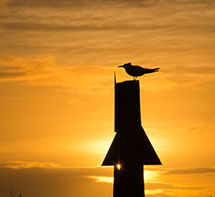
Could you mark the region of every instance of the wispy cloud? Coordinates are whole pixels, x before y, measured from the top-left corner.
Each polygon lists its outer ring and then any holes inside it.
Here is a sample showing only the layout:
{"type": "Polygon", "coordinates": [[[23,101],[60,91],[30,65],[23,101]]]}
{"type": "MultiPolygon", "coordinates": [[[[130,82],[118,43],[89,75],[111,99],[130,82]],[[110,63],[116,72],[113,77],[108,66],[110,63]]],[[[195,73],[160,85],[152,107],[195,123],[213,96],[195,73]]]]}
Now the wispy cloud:
{"type": "Polygon", "coordinates": [[[9,162],[1,163],[0,166],[1,168],[5,168],[18,169],[35,168],[44,168],[48,169],[57,168],[60,166],[58,164],[50,162],[34,161],[7,161],[9,162]]]}
{"type": "MultiPolygon", "coordinates": [[[[104,85],[107,87],[111,87],[112,83],[112,78],[114,71],[114,67],[94,66],[83,66],[79,65],[69,66],[57,65],[54,57],[21,58],[23,57],[8,56],[10,57],[0,58],[0,82],[10,81],[14,81],[22,83],[26,85],[37,86],[56,86],[65,88],[69,88],[78,91],[86,91],[86,89],[89,91],[93,91],[97,89],[104,89],[104,85]],[[85,87],[87,84],[88,88],[85,87]]],[[[214,80],[215,72],[214,67],[198,68],[187,68],[183,68],[179,71],[174,72],[174,69],[165,70],[161,71],[162,73],[160,75],[152,76],[149,85],[147,81],[145,81],[144,88],[154,90],[159,91],[163,89],[170,89],[174,88],[178,86],[182,86],[186,87],[187,85],[194,86],[204,83],[210,82],[214,80]],[[205,78],[205,74],[207,74],[207,78],[205,78]]],[[[124,75],[124,70],[118,70],[119,78],[123,72],[124,75]]]]}
{"type": "MultiPolygon", "coordinates": [[[[19,192],[23,192],[27,196],[31,196],[35,197],[44,195],[46,196],[50,195],[50,191],[56,195],[56,196],[60,196],[64,197],[69,195],[72,196],[103,196],[107,197],[112,193],[111,188],[109,191],[110,184],[103,184],[99,185],[84,176],[92,175],[96,173],[96,171],[99,176],[99,171],[96,169],[91,169],[87,168],[85,169],[73,168],[69,169],[49,168],[41,168],[36,167],[32,168],[22,168],[17,169],[5,168],[0,168],[0,188],[1,192],[8,192],[8,188],[10,188],[11,184],[15,185],[15,186],[19,192]],[[108,195],[102,195],[104,192],[104,190],[108,191],[108,195]],[[96,188],[96,190],[92,190],[92,188],[96,188]]],[[[106,176],[105,172],[102,173],[106,176]]]]}
{"type": "Polygon", "coordinates": [[[156,182],[152,183],[154,182],[149,182],[147,183],[146,184],[147,190],[176,190],[174,189],[183,190],[199,190],[205,188],[204,186],[199,186],[191,185],[187,186],[175,184],[166,183],[156,182]]]}
{"type": "Polygon", "coordinates": [[[91,66],[69,66],[71,67],[56,65],[54,58],[50,57],[40,58],[28,58],[10,57],[0,59],[0,81],[14,81],[22,83],[26,85],[35,86],[55,86],[65,88],[69,88],[79,92],[86,90],[87,91],[92,91],[98,88],[99,89],[105,85],[109,85],[110,78],[113,74],[113,69],[111,68],[91,66]],[[88,88],[85,88],[87,84],[88,88]]]}
{"type": "Polygon", "coordinates": [[[14,0],[0,0],[0,7],[3,6],[9,5],[7,4],[11,2],[14,0]]]}
{"type": "Polygon", "coordinates": [[[113,177],[103,176],[88,176],[86,177],[94,180],[99,183],[113,183],[114,179],[113,177]]]}
{"type": "Polygon", "coordinates": [[[156,190],[160,192],[156,192],[155,193],[153,192],[149,192],[148,195],[150,197],[174,197],[174,195],[169,195],[161,192],[162,191],[156,190]]]}
{"type": "Polygon", "coordinates": [[[182,174],[197,174],[214,173],[215,171],[215,167],[213,166],[209,166],[207,167],[202,167],[190,168],[178,169],[158,168],[153,168],[147,167],[146,169],[150,172],[156,172],[161,175],[163,176],[164,175],[177,174],[181,175],[180,174],[184,175],[182,174]]]}
{"type": "Polygon", "coordinates": [[[118,60],[123,61],[130,59],[134,59],[135,61],[146,62],[166,65],[171,68],[174,65],[183,65],[187,62],[193,66],[200,63],[203,66],[212,64],[214,61],[213,56],[214,34],[214,1],[210,0],[200,1],[168,1],[151,0],[141,1],[137,0],[133,1],[112,0],[104,1],[97,0],[93,1],[40,1],[31,1],[22,0],[14,1],[10,7],[10,12],[3,15],[0,19],[2,33],[0,50],[7,54],[21,54],[22,56],[36,54],[55,55],[57,61],[78,62],[84,62],[85,65],[92,61],[95,65],[107,64],[114,65],[118,60]]]}
{"type": "Polygon", "coordinates": [[[199,167],[201,168],[197,168],[181,169],[171,170],[166,173],[168,174],[200,174],[211,173],[215,173],[215,168],[213,167],[199,167]]]}
{"type": "MultiPolygon", "coordinates": [[[[11,174],[13,173],[17,175],[22,174],[22,176],[32,176],[32,174],[35,176],[44,176],[55,178],[59,177],[61,175],[70,177],[72,180],[70,184],[81,180],[82,183],[86,183],[90,184],[99,183],[97,184],[104,183],[96,187],[106,186],[111,186],[113,183],[113,178],[112,174],[113,168],[109,168],[97,167],[93,166],[89,167],[74,166],[66,167],[61,166],[55,163],[36,161],[9,161],[0,165],[0,172],[6,172],[2,174],[4,175],[7,173],[11,174]]],[[[158,172],[159,176],[154,180],[149,180],[150,177],[145,177],[146,185],[146,194],[153,197],[158,196],[175,196],[170,193],[181,192],[196,192],[204,190],[208,188],[207,183],[198,185],[192,184],[184,184],[177,182],[173,183],[166,180],[165,182],[159,181],[159,179],[163,179],[162,177],[166,174],[158,172]]],[[[157,171],[152,170],[153,173],[157,171]]],[[[172,170],[166,170],[169,172],[172,170]]],[[[64,184],[68,184],[65,181],[64,184]]],[[[154,170],[159,170],[158,168],[154,170]]]]}
{"type": "Polygon", "coordinates": [[[183,66],[183,65],[179,67],[172,67],[172,68],[168,70],[164,70],[168,73],[182,74],[187,75],[192,74],[205,75],[203,76],[208,75],[215,75],[215,66],[213,65],[209,65],[205,67],[201,66],[183,66]]]}

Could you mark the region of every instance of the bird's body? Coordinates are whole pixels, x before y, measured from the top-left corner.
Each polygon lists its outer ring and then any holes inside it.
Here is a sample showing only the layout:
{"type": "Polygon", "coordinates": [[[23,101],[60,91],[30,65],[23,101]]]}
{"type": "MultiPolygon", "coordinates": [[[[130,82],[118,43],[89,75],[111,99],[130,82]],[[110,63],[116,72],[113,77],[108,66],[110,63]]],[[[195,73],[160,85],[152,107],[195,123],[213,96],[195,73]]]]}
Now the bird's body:
{"type": "Polygon", "coordinates": [[[131,63],[126,63],[128,64],[125,64],[121,66],[118,67],[122,67],[125,68],[127,74],[128,74],[134,77],[135,80],[136,78],[145,74],[156,72],[160,69],[158,68],[151,69],[145,68],[143,68],[139,66],[132,66],[131,63]]]}

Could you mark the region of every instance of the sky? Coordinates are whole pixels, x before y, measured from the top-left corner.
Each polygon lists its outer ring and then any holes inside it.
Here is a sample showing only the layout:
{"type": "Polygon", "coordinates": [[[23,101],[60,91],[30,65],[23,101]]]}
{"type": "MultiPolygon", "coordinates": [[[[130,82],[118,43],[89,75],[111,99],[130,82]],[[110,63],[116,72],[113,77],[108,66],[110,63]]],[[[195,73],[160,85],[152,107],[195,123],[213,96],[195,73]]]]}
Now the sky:
{"type": "Polygon", "coordinates": [[[114,83],[113,76],[116,71],[117,82],[133,79],[117,66],[128,62],[148,68],[160,67],[160,72],[140,77],[141,114],[142,124],[163,165],[159,166],[145,166],[146,197],[202,197],[215,196],[215,109],[214,105],[215,91],[215,0],[83,0],[0,0],[0,166],[0,196],[4,197],[21,194],[26,197],[111,197],[113,188],[113,167],[101,167],[102,162],[114,137],[114,83]]]}

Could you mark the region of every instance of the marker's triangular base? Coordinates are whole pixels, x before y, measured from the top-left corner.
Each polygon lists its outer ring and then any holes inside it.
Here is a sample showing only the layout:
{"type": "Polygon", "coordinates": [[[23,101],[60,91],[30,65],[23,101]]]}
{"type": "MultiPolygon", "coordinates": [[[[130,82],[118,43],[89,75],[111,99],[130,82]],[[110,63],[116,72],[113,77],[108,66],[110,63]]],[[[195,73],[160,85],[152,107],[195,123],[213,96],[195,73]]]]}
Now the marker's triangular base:
{"type": "Polygon", "coordinates": [[[160,165],[162,164],[156,153],[145,132],[142,127],[139,127],[138,131],[132,131],[133,135],[125,134],[128,132],[121,132],[117,133],[102,164],[102,166],[105,166],[114,165],[118,163],[123,163],[123,162],[136,164],[143,165],[160,165]]]}

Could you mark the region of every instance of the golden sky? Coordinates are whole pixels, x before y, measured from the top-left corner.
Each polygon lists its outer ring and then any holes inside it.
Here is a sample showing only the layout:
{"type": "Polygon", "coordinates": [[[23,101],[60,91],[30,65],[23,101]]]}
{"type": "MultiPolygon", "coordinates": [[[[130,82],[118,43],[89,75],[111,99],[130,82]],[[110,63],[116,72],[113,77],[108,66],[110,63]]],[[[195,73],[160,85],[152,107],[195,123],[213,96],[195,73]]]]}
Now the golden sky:
{"type": "Polygon", "coordinates": [[[116,72],[118,81],[133,79],[125,74],[124,70],[116,67],[128,62],[150,68],[160,67],[160,72],[140,78],[142,124],[162,162],[162,166],[146,166],[146,193],[148,197],[206,197],[215,195],[215,109],[214,105],[215,95],[215,0],[87,0],[83,1],[73,0],[0,0],[0,161],[0,190],[6,197],[12,186],[25,197],[47,197],[51,196],[60,197],[110,197],[112,193],[112,177],[113,169],[100,167],[114,136],[114,126],[113,73],[116,72]]]}

